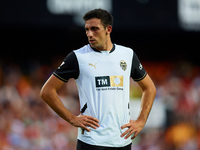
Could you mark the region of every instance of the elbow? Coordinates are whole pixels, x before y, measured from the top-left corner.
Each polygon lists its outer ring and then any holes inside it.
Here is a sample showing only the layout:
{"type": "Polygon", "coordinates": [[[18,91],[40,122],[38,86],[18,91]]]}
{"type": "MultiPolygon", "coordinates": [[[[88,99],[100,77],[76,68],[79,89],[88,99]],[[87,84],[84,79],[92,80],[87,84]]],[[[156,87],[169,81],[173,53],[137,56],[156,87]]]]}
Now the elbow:
{"type": "Polygon", "coordinates": [[[40,97],[45,101],[46,98],[48,94],[47,95],[47,91],[45,87],[43,86],[40,92],[40,97]]]}
{"type": "Polygon", "coordinates": [[[54,91],[56,90],[48,86],[44,85],[40,91],[40,97],[47,103],[49,103],[52,99],[52,97],[54,97],[56,92],[54,91]]]}
{"type": "Polygon", "coordinates": [[[154,87],[154,92],[153,90],[154,94],[154,98],[156,95],[157,91],[155,85],[154,87]]]}
{"type": "Polygon", "coordinates": [[[151,99],[154,99],[156,95],[157,91],[156,92],[156,87],[153,85],[149,87],[145,90],[144,89],[144,93],[148,93],[149,96],[153,98],[151,99]]]}
{"type": "Polygon", "coordinates": [[[40,96],[43,100],[44,94],[45,96],[44,92],[43,87],[40,91],[40,96]]]}
{"type": "Polygon", "coordinates": [[[151,89],[151,92],[154,97],[155,98],[157,91],[155,86],[154,85],[151,89]]]}

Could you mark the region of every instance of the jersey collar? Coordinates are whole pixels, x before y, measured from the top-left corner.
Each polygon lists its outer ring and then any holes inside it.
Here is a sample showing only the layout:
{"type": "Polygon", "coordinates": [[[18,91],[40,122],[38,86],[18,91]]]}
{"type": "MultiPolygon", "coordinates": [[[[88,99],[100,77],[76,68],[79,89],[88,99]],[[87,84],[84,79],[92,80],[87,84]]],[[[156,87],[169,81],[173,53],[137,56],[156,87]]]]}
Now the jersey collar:
{"type": "MultiPolygon", "coordinates": [[[[112,53],[115,49],[115,44],[113,44],[113,46],[109,53],[112,53]]],[[[97,48],[92,48],[90,44],[89,44],[92,49],[97,52],[101,53],[102,52],[96,49],[97,48]]]]}

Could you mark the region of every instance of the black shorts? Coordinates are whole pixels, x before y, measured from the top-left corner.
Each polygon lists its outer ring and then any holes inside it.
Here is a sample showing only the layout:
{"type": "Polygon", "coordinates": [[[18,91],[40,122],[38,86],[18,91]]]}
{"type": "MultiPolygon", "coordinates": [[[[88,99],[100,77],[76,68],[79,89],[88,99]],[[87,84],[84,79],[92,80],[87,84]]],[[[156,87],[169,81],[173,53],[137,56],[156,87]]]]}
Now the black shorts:
{"type": "Polygon", "coordinates": [[[131,150],[131,145],[133,144],[130,144],[124,147],[111,147],[97,146],[88,144],[83,142],[79,140],[77,142],[77,149],[75,150],[131,150]]]}

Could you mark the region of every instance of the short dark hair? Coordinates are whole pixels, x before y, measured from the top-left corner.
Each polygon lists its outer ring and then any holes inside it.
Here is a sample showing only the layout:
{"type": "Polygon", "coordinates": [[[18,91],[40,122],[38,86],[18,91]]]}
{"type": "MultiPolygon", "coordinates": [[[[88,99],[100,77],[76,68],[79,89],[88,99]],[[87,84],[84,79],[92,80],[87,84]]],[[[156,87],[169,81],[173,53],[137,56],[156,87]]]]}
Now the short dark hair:
{"type": "Polygon", "coordinates": [[[108,11],[98,8],[100,9],[95,9],[88,12],[83,16],[83,19],[86,21],[93,18],[97,18],[100,19],[102,24],[103,24],[104,28],[105,28],[109,25],[113,26],[113,17],[108,11]]]}

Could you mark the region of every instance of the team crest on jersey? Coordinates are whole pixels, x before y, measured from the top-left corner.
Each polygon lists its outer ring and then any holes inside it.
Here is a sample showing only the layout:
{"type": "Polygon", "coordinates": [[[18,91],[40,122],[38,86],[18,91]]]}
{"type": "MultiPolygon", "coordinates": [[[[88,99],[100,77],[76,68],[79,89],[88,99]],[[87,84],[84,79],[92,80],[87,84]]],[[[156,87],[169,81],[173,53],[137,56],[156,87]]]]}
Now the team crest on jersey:
{"type": "Polygon", "coordinates": [[[123,60],[120,61],[120,67],[123,68],[121,69],[125,71],[127,68],[127,63],[123,60]]]}

